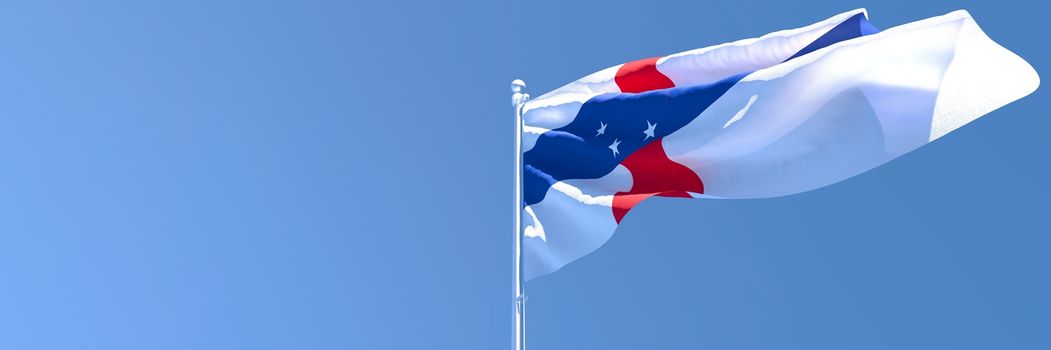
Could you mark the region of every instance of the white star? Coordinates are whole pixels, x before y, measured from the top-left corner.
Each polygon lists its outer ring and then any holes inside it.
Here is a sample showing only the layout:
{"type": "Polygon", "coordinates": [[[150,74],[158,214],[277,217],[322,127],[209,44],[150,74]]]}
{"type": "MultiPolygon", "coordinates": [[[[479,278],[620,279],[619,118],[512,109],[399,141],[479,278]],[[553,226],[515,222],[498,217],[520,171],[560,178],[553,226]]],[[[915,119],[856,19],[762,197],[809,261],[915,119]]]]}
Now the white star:
{"type": "Polygon", "coordinates": [[[655,128],[657,124],[652,124],[647,120],[646,122],[648,126],[646,130],[643,132],[645,135],[644,140],[655,137],[654,134],[655,128]]]}
{"type": "Polygon", "coordinates": [[[619,152],[618,147],[620,143],[620,141],[619,139],[615,139],[615,140],[608,148],[612,150],[614,158],[615,157],[619,154],[619,152]]]}
{"type": "Polygon", "coordinates": [[[603,135],[607,126],[607,124],[603,123],[600,120],[600,127],[597,131],[596,137],[600,135],[603,135]]]}

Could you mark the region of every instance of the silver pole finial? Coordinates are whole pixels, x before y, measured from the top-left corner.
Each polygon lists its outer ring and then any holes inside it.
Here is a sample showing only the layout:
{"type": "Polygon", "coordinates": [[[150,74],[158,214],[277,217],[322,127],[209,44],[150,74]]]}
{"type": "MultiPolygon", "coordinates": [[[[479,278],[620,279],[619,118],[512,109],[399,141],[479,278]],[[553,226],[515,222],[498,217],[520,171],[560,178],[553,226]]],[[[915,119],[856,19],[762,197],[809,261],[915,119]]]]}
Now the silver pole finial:
{"type": "Polygon", "coordinates": [[[521,107],[521,104],[525,103],[529,98],[529,94],[523,92],[526,85],[524,81],[520,79],[516,79],[511,82],[511,91],[513,92],[512,101],[513,106],[517,108],[516,109],[521,107]]]}

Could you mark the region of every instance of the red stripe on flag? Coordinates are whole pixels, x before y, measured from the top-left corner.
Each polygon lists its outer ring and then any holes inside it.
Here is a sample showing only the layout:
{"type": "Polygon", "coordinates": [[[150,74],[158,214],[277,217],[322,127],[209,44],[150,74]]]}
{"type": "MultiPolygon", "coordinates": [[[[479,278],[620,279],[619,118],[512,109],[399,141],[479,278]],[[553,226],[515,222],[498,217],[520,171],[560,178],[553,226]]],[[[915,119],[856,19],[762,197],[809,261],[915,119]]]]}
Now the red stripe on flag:
{"type": "Polygon", "coordinates": [[[674,83],[666,76],[657,70],[656,63],[659,57],[655,57],[626,63],[618,69],[614,80],[622,92],[629,93],[636,93],[674,87],[674,83]]]}
{"type": "MultiPolygon", "coordinates": [[[[652,196],[677,197],[691,197],[687,192],[703,193],[704,189],[703,183],[697,174],[687,167],[669,159],[663,148],[662,139],[657,139],[628,156],[621,164],[629,170],[634,178],[631,190],[627,192],[619,192],[614,196],[612,210],[617,223],[638,203],[652,196]]],[[[659,56],[623,64],[617,71],[615,81],[622,92],[629,93],[636,93],[674,87],[674,83],[655,67],[659,56]]]]}
{"type": "Polygon", "coordinates": [[[703,183],[697,174],[687,167],[669,159],[662,145],[662,139],[658,139],[629,155],[622,163],[631,173],[633,178],[633,184],[630,192],[619,192],[614,196],[612,209],[616,222],[619,223],[625,214],[638,203],[654,195],[666,197],[691,197],[687,192],[703,193],[704,189],[703,183]]]}

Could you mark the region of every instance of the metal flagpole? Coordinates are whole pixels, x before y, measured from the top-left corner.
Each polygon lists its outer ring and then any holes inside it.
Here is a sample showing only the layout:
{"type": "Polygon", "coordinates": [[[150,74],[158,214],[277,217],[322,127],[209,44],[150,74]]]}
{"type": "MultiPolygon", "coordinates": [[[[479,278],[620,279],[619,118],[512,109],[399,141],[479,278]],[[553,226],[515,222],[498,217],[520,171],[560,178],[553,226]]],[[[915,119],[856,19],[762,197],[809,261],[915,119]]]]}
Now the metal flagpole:
{"type": "Polygon", "coordinates": [[[523,157],[521,153],[523,120],[522,115],[522,107],[529,98],[528,94],[523,92],[525,85],[524,81],[516,78],[511,84],[511,89],[513,93],[512,102],[515,112],[515,192],[514,199],[515,203],[514,226],[514,270],[513,295],[514,335],[513,339],[514,345],[513,350],[525,350],[525,298],[522,265],[523,260],[522,253],[522,227],[521,223],[522,207],[522,161],[523,157]]]}

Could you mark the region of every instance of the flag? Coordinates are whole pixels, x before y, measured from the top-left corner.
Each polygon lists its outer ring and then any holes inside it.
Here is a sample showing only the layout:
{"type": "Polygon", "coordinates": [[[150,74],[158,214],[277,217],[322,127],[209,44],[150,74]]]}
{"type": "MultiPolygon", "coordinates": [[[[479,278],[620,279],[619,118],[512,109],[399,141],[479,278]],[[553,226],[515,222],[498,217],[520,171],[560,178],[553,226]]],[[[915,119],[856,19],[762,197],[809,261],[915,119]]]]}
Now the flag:
{"type": "Polygon", "coordinates": [[[958,11],[880,31],[870,24],[865,9],[847,12],[805,27],[771,33],[761,37],[626,63],[596,72],[523,104],[523,267],[525,280],[553,272],[602,246],[633,207],[649,197],[718,198],[769,198],[799,193],[836,183],[889,161],[938,138],[987,113],[1033,92],[1040,83],[1037,74],[1027,62],[989,39],[966,11],[958,11]]]}

